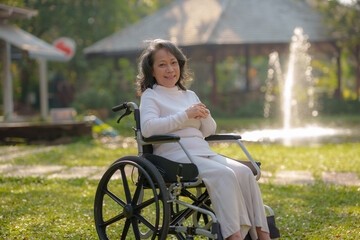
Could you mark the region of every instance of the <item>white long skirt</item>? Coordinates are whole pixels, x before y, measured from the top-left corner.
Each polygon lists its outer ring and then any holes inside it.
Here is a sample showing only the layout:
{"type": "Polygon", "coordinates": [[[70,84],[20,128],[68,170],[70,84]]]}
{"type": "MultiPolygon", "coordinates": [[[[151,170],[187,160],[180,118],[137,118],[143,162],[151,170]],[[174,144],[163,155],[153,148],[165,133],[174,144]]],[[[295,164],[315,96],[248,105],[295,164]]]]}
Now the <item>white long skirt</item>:
{"type": "Polygon", "coordinates": [[[220,155],[206,157],[192,156],[209,193],[210,198],[212,202],[214,212],[220,224],[223,237],[226,238],[239,231],[244,239],[249,231],[252,239],[257,239],[256,227],[260,227],[262,231],[269,232],[265,211],[261,194],[259,187],[250,168],[237,161],[220,155]]]}

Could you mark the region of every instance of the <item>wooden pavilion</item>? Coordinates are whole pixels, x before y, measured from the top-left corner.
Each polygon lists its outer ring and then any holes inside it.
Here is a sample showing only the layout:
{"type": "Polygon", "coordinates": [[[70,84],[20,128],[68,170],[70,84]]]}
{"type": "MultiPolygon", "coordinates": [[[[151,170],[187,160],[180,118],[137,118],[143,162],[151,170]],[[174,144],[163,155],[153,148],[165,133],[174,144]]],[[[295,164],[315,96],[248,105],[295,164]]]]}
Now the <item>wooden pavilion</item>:
{"type": "Polygon", "coordinates": [[[48,104],[47,81],[46,77],[47,67],[46,61],[49,60],[62,61],[66,61],[67,59],[64,53],[51,45],[14,25],[8,23],[8,19],[28,19],[39,14],[36,10],[27,9],[0,4],[0,38],[2,45],[1,58],[3,70],[3,111],[5,120],[10,121],[13,119],[13,89],[11,71],[10,67],[11,63],[11,46],[14,46],[26,52],[30,56],[28,58],[37,59],[39,66],[40,94],[41,115],[43,119],[46,119],[48,112],[48,104]]]}
{"type": "Polygon", "coordinates": [[[116,58],[137,56],[144,47],[144,41],[159,38],[168,39],[178,44],[192,60],[207,59],[211,64],[212,92],[212,103],[216,102],[216,74],[215,63],[220,59],[227,56],[245,56],[246,88],[249,89],[249,71],[251,64],[251,56],[261,55],[267,56],[274,51],[286,54],[289,50],[289,46],[295,27],[301,27],[311,43],[313,49],[322,51],[329,48],[333,51],[334,40],[330,36],[327,28],[323,26],[320,14],[313,9],[307,1],[280,0],[177,0],[170,5],[128,27],[105,38],[86,48],[83,53],[88,57],[112,57],[116,58]]]}
{"type": "Polygon", "coordinates": [[[39,65],[39,69],[41,109],[41,115],[44,121],[48,115],[48,100],[46,71],[47,72],[46,60],[64,61],[68,60],[65,54],[51,45],[15,26],[8,23],[8,19],[19,19],[23,18],[27,19],[37,15],[37,11],[4,5],[0,3],[0,39],[2,44],[2,48],[0,52],[2,57],[1,61],[3,70],[4,81],[3,86],[3,103],[4,123],[0,123],[0,144],[27,143],[51,144],[64,143],[71,141],[72,137],[84,136],[91,137],[92,132],[91,127],[91,123],[87,122],[82,122],[66,121],[62,120],[58,122],[47,122],[35,123],[13,122],[13,89],[11,71],[11,45],[16,47],[26,52],[30,58],[38,60],[39,65]]]}

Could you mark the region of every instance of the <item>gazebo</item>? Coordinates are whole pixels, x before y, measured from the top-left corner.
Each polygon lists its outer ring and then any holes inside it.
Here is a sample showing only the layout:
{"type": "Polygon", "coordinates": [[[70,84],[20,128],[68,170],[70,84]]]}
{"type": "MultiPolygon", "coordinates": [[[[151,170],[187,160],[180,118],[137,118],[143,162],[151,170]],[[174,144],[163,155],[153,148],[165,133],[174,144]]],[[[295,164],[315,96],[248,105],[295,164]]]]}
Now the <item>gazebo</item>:
{"type": "Polygon", "coordinates": [[[39,66],[40,92],[40,97],[41,115],[43,119],[46,119],[48,112],[48,101],[47,78],[46,79],[47,71],[47,67],[46,60],[63,61],[67,60],[65,53],[57,49],[50,44],[13,25],[8,23],[8,19],[28,19],[37,15],[37,11],[0,4],[0,39],[2,43],[2,49],[3,75],[3,109],[4,119],[10,122],[13,118],[13,88],[10,65],[11,65],[11,45],[12,45],[22,50],[27,52],[30,58],[38,60],[39,66]]]}
{"type": "Polygon", "coordinates": [[[332,45],[333,40],[328,33],[328,29],[323,26],[321,16],[305,1],[278,0],[177,0],[172,4],[128,27],[107,37],[84,49],[84,54],[88,57],[130,57],[137,56],[144,46],[144,40],[162,38],[171,40],[178,44],[193,60],[201,58],[210,60],[212,68],[212,100],[216,102],[216,73],[215,64],[217,60],[225,56],[245,56],[246,78],[246,86],[249,87],[249,71],[251,63],[251,56],[259,54],[266,56],[273,51],[287,52],[295,27],[302,27],[314,49],[322,49],[332,45]]]}

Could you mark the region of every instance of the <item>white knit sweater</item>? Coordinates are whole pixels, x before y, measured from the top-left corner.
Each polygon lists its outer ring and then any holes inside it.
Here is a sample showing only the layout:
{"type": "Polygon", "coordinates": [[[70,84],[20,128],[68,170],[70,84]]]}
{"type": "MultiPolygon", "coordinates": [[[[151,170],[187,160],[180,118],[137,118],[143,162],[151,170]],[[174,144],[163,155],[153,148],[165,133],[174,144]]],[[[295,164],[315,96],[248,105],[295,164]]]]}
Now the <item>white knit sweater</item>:
{"type": "MultiPolygon", "coordinates": [[[[141,96],[140,112],[141,126],[141,130],[144,137],[149,137],[156,134],[175,134],[181,137],[181,141],[192,156],[211,156],[216,155],[203,138],[215,133],[216,127],[216,123],[210,114],[206,119],[195,120],[197,119],[189,119],[185,111],[188,108],[192,105],[201,102],[194,92],[189,90],[183,91],[176,86],[172,88],[168,88],[155,84],[152,89],[148,88],[141,96]]],[[[184,162],[185,154],[178,143],[164,143],[154,145],[154,154],[162,156],[178,162],[184,162]]]]}

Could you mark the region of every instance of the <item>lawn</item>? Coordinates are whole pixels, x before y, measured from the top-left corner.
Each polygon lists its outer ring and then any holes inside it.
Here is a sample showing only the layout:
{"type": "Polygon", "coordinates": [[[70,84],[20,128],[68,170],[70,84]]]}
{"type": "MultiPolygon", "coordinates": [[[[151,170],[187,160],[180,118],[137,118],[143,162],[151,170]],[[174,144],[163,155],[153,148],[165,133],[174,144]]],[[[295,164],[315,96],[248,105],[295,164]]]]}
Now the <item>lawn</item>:
{"type": "MultiPolygon", "coordinates": [[[[34,178],[6,178],[0,175],[0,239],[97,239],[93,218],[93,202],[98,180],[80,179],[70,180],[34,178]]],[[[360,239],[360,187],[326,185],[318,181],[311,185],[288,185],[260,184],[265,204],[271,206],[275,212],[277,223],[281,231],[282,239],[360,239]]],[[[356,172],[360,177],[360,143],[327,144],[318,146],[298,147],[246,143],[247,148],[255,159],[262,162],[262,170],[273,172],[287,170],[304,170],[311,171],[316,178],[323,171],[349,171],[356,172]]],[[[82,140],[67,145],[53,146],[49,151],[40,153],[31,153],[4,160],[0,164],[41,165],[90,166],[108,166],[121,156],[136,154],[136,148],[131,144],[105,143],[96,140],[82,140]]],[[[237,158],[244,158],[238,147],[232,144],[215,144],[211,147],[220,153],[237,158]]],[[[0,146],[0,156],[4,156],[8,151],[25,153],[38,148],[38,146],[19,146],[15,148],[0,146]]]]}
{"type": "MultiPolygon", "coordinates": [[[[314,146],[301,146],[293,147],[271,144],[261,144],[245,143],[248,150],[256,161],[262,161],[262,170],[272,172],[287,170],[305,170],[313,172],[315,177],[322,171],[356,172],[360,175],[360,143],[329,144],[314,146]]],[[[70,167],[75,166],[108,166],[117,159],[123,156],[137,154],[137,150],[134,145],[123,148],[122,144],[104,144],[98,141],[81,141],[66,145],[54,146],[50,151],[39,153],[29,154],[2,161],[2,164],[33,165],[65,165],[70,167]]],[[[237,144],[214,144],[212,146],[213,150],[222,154],[239,159],[246,158],[237,144]]],[[[27,151],[38,147],[34,146],[22,146],[19,151],[27,151]]],[[[0,147],[0,155],[5,153],[1,149],[7,148],[5,147],[0,147]]],[[[134,140],[129,139],[129,141],[134,143],[134,140]]]]}
{"type": "MultiPolygon", "coordinates": [[[[34,178],[0,178],[0,239],[97,239],[93,221],[93,202],[97,181],[84,179],[68,180],[61,180],[57,179],[49,180],[34,178]]],[[[358,239],[360,235],[360,210],[359,201],[360,189],[356,187],[348,187],[318,184],[312,185],[294,185],[286,186],[261,184],[264,202],[273,208],[276,214],[277,223],[281,231],[282,239],[358,239]]]]}

